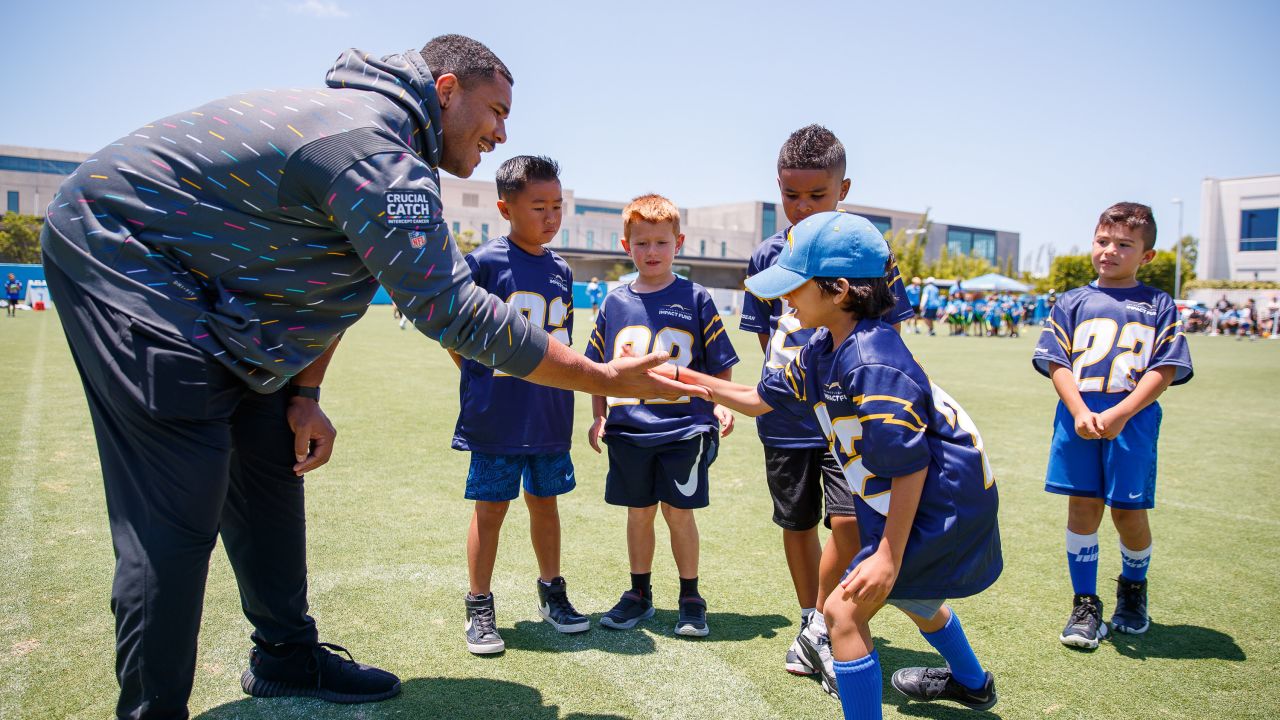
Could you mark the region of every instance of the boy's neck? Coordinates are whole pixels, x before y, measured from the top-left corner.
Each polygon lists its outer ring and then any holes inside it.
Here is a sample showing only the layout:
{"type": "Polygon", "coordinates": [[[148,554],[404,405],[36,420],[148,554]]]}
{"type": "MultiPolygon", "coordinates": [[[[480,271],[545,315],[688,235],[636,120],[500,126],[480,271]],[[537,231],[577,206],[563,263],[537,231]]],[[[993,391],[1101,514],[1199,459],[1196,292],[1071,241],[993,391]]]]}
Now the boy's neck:
{"type": "Polygon", "coordinates": [[[831,336],[833,349],[839,347],[848,337],[852,332],[860,320],[854,315],[847,313],[841,313],[840,316],[832,320],[830,324],[826,325],[831,336]]]}
{"type": "Polygon", "coordinates": [[[1131,277],[1119,279],[1109,280],[1105,279],[1100,276],[1095,280],[1096,286],[1100,288],[1113,289],[1127,289],[1137,287],[1139,282],[1135,275],[1131,277]]]}
{"type": "Polygon", "coordinates": [[[656,292],[665,289],[674,282],[676,277],[674,273],[668,270],[663,274],[652,277],[647,277],[641,274],[632,284],[632,289],[636,292],[645,293],[656,292]]]}
{"type": "Polygon", "coordinates": [[[517,233],[513,231],[506,236],[510,242],[514,244],[522,250],[531,255],[538,256],[543,254],[546,251],[542,244],[534,242],[530,242],[524,239],[517,233]]]}

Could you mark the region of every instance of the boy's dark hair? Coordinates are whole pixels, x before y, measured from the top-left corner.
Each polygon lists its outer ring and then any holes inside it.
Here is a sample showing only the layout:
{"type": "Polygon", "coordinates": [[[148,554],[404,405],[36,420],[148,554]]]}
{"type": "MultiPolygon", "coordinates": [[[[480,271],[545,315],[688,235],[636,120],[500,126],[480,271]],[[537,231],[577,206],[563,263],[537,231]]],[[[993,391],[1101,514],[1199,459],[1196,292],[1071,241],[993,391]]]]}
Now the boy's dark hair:
{"type": "Polygon", "coordinates": [[[777,164],[778,171],[785,169],[810,169],[825,170],[836,173],[843,179],[846,167],[845,147],[832,132],[821,125],[811,124],[792,133],[784,143],[779,153],[777,164]]]}
{"type": "Polygon", "coordinates": [[[432,73],[433,79],[445,74],[454,74],[463,86],[473,80],[491,80],[498,73],[514,86],[514,78],[503,62],[485,45],[471,38],[456,34],[448,34],[431,39],[419,52],[432,73]]]}
{"type": "MultiPolygon", "coordinates": [[[[896,305],[897,299],[892,290],[893,274],[893,261],[892,257],[886,262],[886,276],[875,278],[845,279],[849,286],[849,291],[841,309],[854,315],[858,318],[879,318],[890,312],[896,305]]],[[[814,280],[823,294],[835,296],[840,292],[838,278],[815,277],[814,280]]]]}
{"type": "Polygon", "coordinates": [[[496,174],[496,184],[499,197],[507,201],[521,191],[531,182],[548,181],[558,181],[560,169],[557,162],[545,156],[520,155],[510,158],[499,167],[496,174]]]}
{"type": "Polygon", "coordinates": [[[1100,228],[1107,226],[1122,226],[1139,232],[1145,251],[1154,249],[1156,242],[1157,228],[1152,209],[1148,206],[1139,203],[1129,202],[1120,202],[1103,211],[1096,226],[1100,228]]]}

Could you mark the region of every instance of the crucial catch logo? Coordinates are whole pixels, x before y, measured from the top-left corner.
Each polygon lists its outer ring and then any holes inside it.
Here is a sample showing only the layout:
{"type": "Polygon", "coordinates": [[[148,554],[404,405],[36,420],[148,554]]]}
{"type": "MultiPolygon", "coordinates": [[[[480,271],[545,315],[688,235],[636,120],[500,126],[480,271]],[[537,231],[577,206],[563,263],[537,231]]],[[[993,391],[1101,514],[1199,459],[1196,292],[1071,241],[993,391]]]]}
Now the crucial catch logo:
{"type": "Polygon", "coordinates": [[[432,201],[431,194],[425,191],[416,191],[396,190],[385,192],[384,197],[385,212],[387,224],[391,226],[420,226],[432,223],[432,201]]]}

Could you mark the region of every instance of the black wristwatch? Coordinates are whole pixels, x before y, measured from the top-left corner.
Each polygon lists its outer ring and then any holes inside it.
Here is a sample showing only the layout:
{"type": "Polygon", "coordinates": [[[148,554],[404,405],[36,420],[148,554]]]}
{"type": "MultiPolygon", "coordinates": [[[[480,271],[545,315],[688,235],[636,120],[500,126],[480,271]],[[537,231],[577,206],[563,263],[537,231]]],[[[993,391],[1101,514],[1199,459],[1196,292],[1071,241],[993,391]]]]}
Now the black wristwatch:
{"type": "Polygon", "coordinates": [[[303,386],[290,384],[287,391],[290,398],[297,397],[301,397],[311,399],[318,403],[320,399],[320,388],[317,386],[303,386]]]}

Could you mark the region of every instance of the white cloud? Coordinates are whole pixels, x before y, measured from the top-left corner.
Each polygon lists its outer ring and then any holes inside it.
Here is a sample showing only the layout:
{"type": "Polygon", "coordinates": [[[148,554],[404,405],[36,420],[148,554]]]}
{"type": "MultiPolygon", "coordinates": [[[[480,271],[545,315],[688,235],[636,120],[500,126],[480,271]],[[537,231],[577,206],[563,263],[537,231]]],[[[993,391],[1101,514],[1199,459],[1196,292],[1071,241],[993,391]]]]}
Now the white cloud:
{"type": "Polygon", "coordinates": [[[335,0],[305,0],[289,7],[295,13],[309,15],[320,18],[344,18],[349,16],[348,12],[340,7],[335,0]]]}

